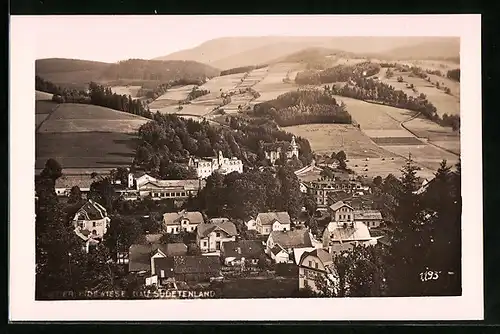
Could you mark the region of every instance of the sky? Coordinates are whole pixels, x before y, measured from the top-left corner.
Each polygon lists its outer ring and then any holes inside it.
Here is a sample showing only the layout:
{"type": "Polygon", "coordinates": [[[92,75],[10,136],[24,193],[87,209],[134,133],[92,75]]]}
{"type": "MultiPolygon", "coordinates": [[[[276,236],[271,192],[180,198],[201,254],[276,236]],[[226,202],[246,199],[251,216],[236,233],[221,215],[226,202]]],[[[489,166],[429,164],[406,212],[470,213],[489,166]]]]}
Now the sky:
{"type": "MultiPolygon", "coordinates": [[[[36,58],[71,58],[110,62],[134,58],[148,59],[167,55],[173,52],[193,47],[212,39],[231,36],[317,36],[373,34],[389,36],[397,33],[400,37],[406,28],[411,36],[413,26],[418,29],[412,35],[422,35],[422,15],[415,17],[364,16],[361,20],[348,16],[269,16],[172,16],[151,15],[147,16],[36,16],[28,17],[34,28],[32,31],[36,34],[36,58]],[[394,31],[394,25],[388,22],[392,19],[400,20],[404,25],[398,24],[398,30],[394,31]],[[378,23],[370,24],[369,20],[378,20],[378,23]]],[[[433,31],[442,30],[443,24],[442,18],[437,27],[433,31]]],[[[423,25],[432,28],[432,24],[423,25]]]]}

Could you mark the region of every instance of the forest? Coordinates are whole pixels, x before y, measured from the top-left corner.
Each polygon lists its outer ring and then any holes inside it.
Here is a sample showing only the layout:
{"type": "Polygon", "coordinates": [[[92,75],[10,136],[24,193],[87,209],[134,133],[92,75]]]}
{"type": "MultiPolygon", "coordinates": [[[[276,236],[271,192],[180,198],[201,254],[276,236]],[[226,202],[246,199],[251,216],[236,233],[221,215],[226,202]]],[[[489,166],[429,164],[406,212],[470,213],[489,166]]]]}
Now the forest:
{"type": "Polygon", "coordinates": [[[101,77],[106,80],[132,79],[149,80],[153,80],[163,82],[167,82],[182,79],[191,81],[194,80],[203,80],[217,76],[219,74],[219,70],[207,65],[198,62],[192,61],[173,60],[169,61],[134,59],[130,59],[110,65],[101,72],[101,77]]]}
{"type": "MultiPolygon", "coordinates": [[[[175,115],[157,113],[153,115],[153,120],[143,125],[139,129],[138,134],[140,141],[134,161],[134,167],[143,168],[162,177],[168,178],[170,173],[175,173],[171,169],[173,163],[181,165],[187,163],[190,156],[206,157],[215,156],[216,152],[222,151],[225,157],[236,157],[242,160],[246,166],[256,166],[264,164],[265,156],[259,144],[261,140],[265,142],[272,142],[280,140],[291,141],[292,135],[283,131],[249,124],[245,124],[235,121],[231,122],[231,129],[220,127],[214,127],[205,121],[201,122],[181,118],[175,115]]],[[[302,163],[309,163],[312,158],[311,149],[308,140],[301,138],[296,138],[297,142],[300,148],[302,163]]]]}
{"type": "Polygon", "coordinates": [[[346,84],[342,86],[333,85],[324,87],[326,94],[337,95],[368,101],[378,102],[390,106],[419,112],[425,117],[429,119],[445,126],[450,126],[455,130],[460,129],[460,117],[457,115],[439,117],[436,107],[428,100],[424,93],[416,97],[409,96],[401,90],[397,90],[393,87],[382,82],[374,80],[370,78],[359,78],[354,81],[355,85],[346,84]]]}
{"type": "Polygon", "coordinates": [[[381,65],[368,62],[364,62],[354,65],[339,65],[320,71],[307,70],[302,72],[297,73],[295,80],[296,83],[300,85],[314,85],[338,82],[346,82],[349,80],[374,75],[380,72],[381,65]]]}
{"type": "Polygon", "coordinates": [[[458,67],[457,69],[449,70],[447,73],[447,78],[448,78],[455,81],[460,82],[460,70],[458,67]]]}
{"type": "Polygon", "coordinates": [[[220,74],[220,76],[242,73],[250,72],[250,71],[266,67],[268,66],[267,64],[263,64],[261,65],[245,66],[233,68],[221,71],[220,74]]]}
{"type": "Polygon", "coordinates": [[[345,104],[337,102],[334,97],[318,89],[309,89],[305,90],[300,90],[284,93],[273,100],[261,103],[254,106],[253,116],[264,117],[274,120],[280,126],[288,126],[312,123],[333,123],[350,124],[352,119],[346,108],[345,104]]]}

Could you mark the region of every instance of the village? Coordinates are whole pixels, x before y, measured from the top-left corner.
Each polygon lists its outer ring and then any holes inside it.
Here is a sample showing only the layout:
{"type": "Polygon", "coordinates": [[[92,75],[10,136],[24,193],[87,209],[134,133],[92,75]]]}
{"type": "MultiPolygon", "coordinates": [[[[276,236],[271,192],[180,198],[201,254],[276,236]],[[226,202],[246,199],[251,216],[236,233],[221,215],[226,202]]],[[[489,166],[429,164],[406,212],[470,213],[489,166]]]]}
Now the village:
{"type": "MultiPolygon", "coordinates": [[[[384,231],[385,221],[380,210],[375,209],[370,186],[349,174],[336,173],[335,177],[324,177],[323,169],[336,169],[339,160],[330,158],[322,159],[294,172],[300,183],[300,193],[314,202],[313,208],[301,207],[299,216],[292,219],[287,211],[260,212],[240,222],[228,217],[208,217],[200,211],[182,209],[184,203],[195,197],[205,186],[207,178],[215,172],[224,175],[243,172],[243,163],[240,159],[224,157],[221,151],[216,156],[202,159],[192,157],[187,165],[195,169],[198,178],[190,180],[160,180],[143,171],[128,172],[112,180],[112,186],[117,195],[124,200],[132,202],[147,198],[154,201],[170,200],[175,204],[169,212],[161,212],[159,227],[153,234],[145,231],[138,242],[131,243],[127,249],[118,249],[115,258],[116,264],[122,267],[125,273],[140,282],[140,291],[152,291],[203,290],[218,291],[208,295],[218,298],[271,296],[280,297],[290,297],[305,289],[318,292],[322,288],[316,286],[319,278],[336,285],[332,258],[342,252],[360,246],[387,244],[389,239],[384,231]],[[309,222],[312,215],[319,224],[313,227],[309,222]]],[[[62,199],[67,198],[76,186],[80,190],[84,203],[73,216],[71,223],[85,253],[89,256],[105,242],[112,221],[103,205],[87,197],[91,189],[91,184],[103,176],[84,174],[64,174],[55,182],[55,193],[62,199]]],[[[291,141],[265,146],[265,156],[272,165],[279,159],[291,160],[300,156],[299,148],[293,136],[291,141]]],[[[148,213],[140,218],[150,219],[148,213]]],[[[134,294],[143,297],[149,294],[134,294]]]]}

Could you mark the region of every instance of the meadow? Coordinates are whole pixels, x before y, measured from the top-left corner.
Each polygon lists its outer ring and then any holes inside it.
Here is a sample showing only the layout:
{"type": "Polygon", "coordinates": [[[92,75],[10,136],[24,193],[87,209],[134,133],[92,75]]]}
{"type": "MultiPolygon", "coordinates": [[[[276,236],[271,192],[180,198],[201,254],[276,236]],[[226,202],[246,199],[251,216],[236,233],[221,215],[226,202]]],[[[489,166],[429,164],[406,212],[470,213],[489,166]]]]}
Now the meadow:
{"type": "Polygon", "coordinates": [[[48,93],[40,91],[35,91],[35,101],[44,101],[46,100],[51,101],[53,96],[53,94],[48,93]]]}
{"type": "Polygon", "coordinates": [[[125,95],[130,96],[133,98],[137,98],[137,95],[138,91],[143,87],[139,85],[133,85],[135,86],[129,85],[131,86],[115,86],[111,87],[112,92],[119,95],[125,95]]]}
{"type": "Polygon", "coordinates": [[[324,154],[329,154],[342,150],[346,152],[349,158],[367,158],[390,157],[395,157],[395,155],[374,144],[374,142],[361,131],[353,125],[335,124],[307,124],[281,128],[284,130],[298,136],[303,137],[309,140],[312,150],[317,153],[324,154]]]}

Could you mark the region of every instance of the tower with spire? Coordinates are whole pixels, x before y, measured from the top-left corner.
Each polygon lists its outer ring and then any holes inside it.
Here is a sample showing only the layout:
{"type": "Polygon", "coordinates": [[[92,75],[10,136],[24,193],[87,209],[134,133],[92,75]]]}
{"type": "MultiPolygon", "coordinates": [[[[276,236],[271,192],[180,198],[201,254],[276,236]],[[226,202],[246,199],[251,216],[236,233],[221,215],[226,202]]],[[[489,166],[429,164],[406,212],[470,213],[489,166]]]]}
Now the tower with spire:
{"type": "Polygon", "coordinates": [[[287,153],[287,158],[290,159],[294,157],[294,156],[298,158],[299,156],[299,147],[297,143],[296,144],[295,136],[292,136],[292,141],[291,141],[289,149],[287,153]]]}

